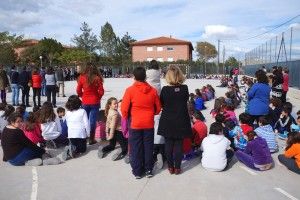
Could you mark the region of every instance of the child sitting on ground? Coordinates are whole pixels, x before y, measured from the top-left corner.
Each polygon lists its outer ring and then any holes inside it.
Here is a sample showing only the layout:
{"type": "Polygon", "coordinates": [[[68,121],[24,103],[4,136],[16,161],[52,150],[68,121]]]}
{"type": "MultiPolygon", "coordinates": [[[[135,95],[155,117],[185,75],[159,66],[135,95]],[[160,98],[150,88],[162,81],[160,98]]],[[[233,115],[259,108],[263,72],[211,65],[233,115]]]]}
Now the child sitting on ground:
{"type": "Polygon", "coordinates": [[[233,121],[226,121],[225,124],[226,128],[228,128],[229,132],[229,137],[233,138],[234,140],[234,145],[235,145],[234,149],[237,150],[244,150],[247,144],[247,141],[244,133],[240,126],[235,124],[233,121]]]}
{"type": "Polygon", "coordinates": [[[243,151],[236,151],[235,155],[239,161],[243,163],[248,167],[252,169],[257,170],[263,171],[268,170],[272,167],[273,163],[273,159],[272,158],[266,140],[258,136],[257,135],[255,131],[250,131],[248,134],[248,142],[245,150],[243,151]]]}
{"type": "Polygon", "coordinates": [[[195,100],[195,95],[194,93],[190,93],[189,95],[189,99],[187,105],[188,105],[188,109],[189,115],[191,118],[192,116],[195,111],[195,102],[194,98],[195,100]]]}
{"type": "Polygon", "coordinates": [[[90,126],[86,111],[85,110],[81,108],[82,103],[78,96],[76,95],[71,95],[65,105],[67,110],[65,117],[68,128],[68,137],[70,141],[70,145],[66,146],[62,155],[62,158],[64,161],[70,158],[74,158],[78,155],[86,152],[87,146],[87,139],[90,135],[90,126]]]}
{"type": "Polygon", "coordinates": [[[28,118],[29,114],[26,110],[26,106],[25,105],[21,105],[16,108],[16,112],[17,112],[22,115],[23,119],[24,122],[27,118],[28,118]]]}
{"type": "Polygon", "coordinates": [[[277,152],[278,150],[278,144],[276,140],[276,135],[266,116],[263,116],[259,117],[259,127],[255,129],[256,135],[266,140],[267,143],[271,153],[277,152]]]}
{"type": "Polygon", "coordinates": [[[218,122],[215,122],[211,124],[210,128],[209,135],[203,139],[201,146],[201,150],[203,151],[202,156],[201,162],[203,167],[208,170],[215,171],[223,171],[226,167],[230,161],[234,154],[230,149],[230,142],[223,134],[223,128],[222,124],[218,122]]]}
{"type": "Polygon", "coordinates": [[[293,131],[300,132],[300,116],[297,117],[297,122],[296,120],[297,124],[292,124],[291,127],[291,131],[293,131]]]}
{"type": "Polygon", "coordinates": [[[268,115],[271,120],[271,122],[270,122],[272,127],[274,127],[276,122],[279,120],[282,110],[282,104],[280,99],[278,98],[271,98],[269,108],[269,113],[268,115]]]}
{"type": "Polygon", "coordinates": [[[251,116],[248,114],[244,112],[245,113],[241,113],[239,116],[239,120],[240,126],[244,134],[245,134],[246,136],[249,131],[253,131],[253,128],[251,124],[251,116]]]}
{"type": "Polygon", "coordinates": [[[224,116],[226,121],[231,120],[229,121],[233,121],[236,124],[238,124],[237,118],[235,113],[234,110],[235,109],[233,104],[226,104],[224,110],[224,116]]]}
{"type": "Polygon", "coordinates": [[[291,114],[292,110],[292,104],[288,102],[286,102],[283,106],[283,108],[279,119],[275,124],[275,128],[274,126],[275,132],[276,133],[278,133],[278,136],[279,138],[284,140],[288,138],[287,137],[288,133],[292,130],[290,128],[293,123],[295,123],[295,121],[291,114]]]}
{"type": "Polygon", "coordinates": [[[35,144],[42,143],[44,142],[44,140],[41,133],[41,129],[33,112],[29,112],[28,118],[27,119],[21,129],[22,129],[26,137],[30,140],[35,144]]]}
{"type": "Polygon", "coordinates": [[[224,109],[226,104],[225,99],[224,97],[220,97],[216,99],[215,98],[214,107],[211,111],[210,113],[214,119],[216,116],[216,115],[220,113],[223,114],[224,109]]]}
{"type": "Polygon", "coordinates": [[[195,92],[196,95],[194,100],[195,102],[195,111],[200,111],[205,109],[203,97],[202,99],[202,95],[199,89],[196,89],[195,92]]]}
{"type": "Polygon", "coordinates": [[[106,137],[108,141],[109,139],[109,144],[103,147],[101,145],[98,150],[98,156],[99,158],[103,158],[109,153],[114,150],[116,146],[116,142],[120,143],[121,148],[121,152],[118,153],[113,156],[112,160],[115,161],[123,159],[127,154],[127,144],[128,144],[127,140],[123,135],[121,127],[121,116],[119,112],[118,111],[118,100],[114,97],[110,97],[107,101],[105,108],[106,124],[106,137]]]}
{"type": "Polygon", "coordinates": [[[68,145],[69,142],[68,137],[68,128],[65,117],[65,109],[62,107],[58,107],[56,111],[60,122],[61,128],[61,135],[56,139],[55,140],[56,143],[61,145],[63,146],[68,145]]]}
{"type": "Polygon", "coordinates": [[[300,174],[300,132],[292,132],[288,134],[287,144],[284,154],[282,154],[278,155],[278,160],[290,170],[298,174],[300,174]]]}

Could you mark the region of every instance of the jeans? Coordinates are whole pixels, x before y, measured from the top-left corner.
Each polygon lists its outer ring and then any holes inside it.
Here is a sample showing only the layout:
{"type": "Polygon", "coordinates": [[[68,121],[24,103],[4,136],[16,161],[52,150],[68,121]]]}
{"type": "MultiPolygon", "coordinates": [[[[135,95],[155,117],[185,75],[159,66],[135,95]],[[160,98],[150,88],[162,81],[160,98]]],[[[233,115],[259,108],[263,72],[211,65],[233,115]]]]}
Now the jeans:
{"type": "Polygon", "coordinates": [[[27,86],[22,86],[21,91],[22,89],[22,104],[28,106],[29,104],[29,94],[30,88],[27,86]]]}
{"type": "Polygon", "coordinates": [[[65,96],[64,91],[64,81],[57,81],[57,84],[59,88],[59,92],[57,94],[58,98],[61,94],[62,97],[65,96]]]}
{"type": "Polygon", "coordinates": [[[96,123],[97,117],[97,113],[99,110],[100,106],[99,104],[95,104],[93,105],[82,105],[83,109],[86,111],[90,124],[90,131],[91,129],[90,138],[93,139],[94,139],[95,135],[96,123]]]}
{"type": "Polygon", "coordinates": [[[12,104],[15,105],[19,105],[19,88],[18,84],[11,84],[12,94],[12,104]]]}
{"type": "Polygon", "coordinates": [[[179,169],[181,168],[181,164],[183,157],[183,139],[179,139],[165,138],[165,152],[168,165],[169,168],[174,168],[179,169]]]}
{"type": "Polygon", "coordinates": [[[2,103],[6,103],[6,90],[4,89],[5,90],[1,90],[1,99],[2,103]]]}
{"type": "Polygon", "coordinates": [[[295,160],[296,159],[290,158],[285,157],[282,153],[281,155],[278,155],[278,160],[290,170],[298,174],[300,174],[300,169],[295,160]]]}
{"type": "Polygon", "coordinates": [[[135,176],[141,176],[144,170],[147,171],[152,171],[154,162],[153,159],[154,134],[154,129],[129,129],[129,136],[130,156],[130,164],[132,168],[132,171],[135,176]]]}
{"type": "Polygon", "coordinates": [[[37,158],[41,158],[42,156],[42,154],[33,150],[29,148],[24,148],[16,157],[10,160],[8,160],[9,163],[15,166],[19,166],[24,165],[26,161],[31,160],[37,158]]]}
{"type": "Polygon", "coordinates": [[[56,104],[56,85],[46,85],[46,91],[47,101],[50,102],[51,102],[51,95],[52,97],[52,103],[55,108],[56,104]]]}
{"type": "Polygon", "coordinates": [[[46,96],[46,83],[42,83],[41,94],[42,96],[46,96]]]}
{"type": "Polygon", "coordinates": [[[122,132],[116,130],[114,134],[114,136],[110,141],[109,139],[109,144],[102,149],[103,152],[106,153],[107,153],[114,150],[116,145],[116,141],[117,142],[120,144],[122,152],[120,152],[124,155],[127,154],[128,144],[128,142],[126,138],[124,137],[122,132]]]}
{"type": "Polygon", "coordinates": [[[38,105],[40,108],[41,104],[41,88],[33,88],[33,98],[34,106],[37,106],[38,105]],[[38,104],[37,105],[36,102],[36,96],[38,100],[38,104]]]}

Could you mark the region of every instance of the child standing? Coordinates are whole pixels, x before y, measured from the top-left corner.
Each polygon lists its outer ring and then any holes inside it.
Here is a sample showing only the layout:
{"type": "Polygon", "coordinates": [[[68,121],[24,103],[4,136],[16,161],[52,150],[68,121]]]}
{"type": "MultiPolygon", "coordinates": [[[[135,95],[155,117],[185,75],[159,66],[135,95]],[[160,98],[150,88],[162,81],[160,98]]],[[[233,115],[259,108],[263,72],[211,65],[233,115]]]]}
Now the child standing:
{"type": "Polygon", "coordinates": [[[86,111],[85,110],[81,108],[82,103],[78,96],[76,95],[71,95],[68,99],[67,103],[66,104],[67,111],[65,116],[67,125],[68,127],[68,137],[70,141],[70,142],[69,146],[66,146],[64,151],[62,155],[63,160],[66,160],[71,157],[72,158],[81,153],[85,153],[86,152],[87,144],[87,138],[89,137],[90,133],[90,126],[86,111]]]}
{"type": "Polygon", "coordinates": [[[288,137],[286,149],[284,154],[278,155],[278,158],[280,162],[284,165],[290,170],[298,174],[300,174],[300,132],[291,132],[288,137]]]}
{"type": "Polygon", "coordinates": [[[245,151],[237,151],[235,154],[238,160],[243,163],[248,167],[255,170],[259,170],[261,171],[268,170],[272,167],[273,163],[273,161],[266,140],[258,136],[257,135],[255,131],[252,131],[248,133],[248,143],[246,147],[245,151]]]}
{"type": "Polygon", "coordinates": [[[122,159],[126,156],[127,152],[127,140],[123,135],[121,125],[121,116],[119,112],[118,111],[118,101],[116,98],[112,97],[107,100],[107,102],[105,107],[106,125],[106,137],[108,141],[109,139],[109,143],[108,145],[104,147],[100,146],[98,150],[98,157],[101,158],[105,157],[108,153],[114,150],[116,145],[116,142],[120,142],[119,143],[121,147],[121,151],[120,153],[113,156],[113,161],[121,160],[122,159]]]}
{"type": "Polygon", "coordinates": [[[208,170],[215,171],[223,171],[226,167],[230,161],[234,154],[233,151],[229,150],[230,148],[230,142],[223,134],[223,128],[222,124],[218,122],[215,122],[211,124],[209,134],[208,136],[204,138],[201,146],[201,150],[203,151],[201,162],[203,167],[208,170]]]}
{"type": "Polygon", "coordinates": [[[266,116],[263,116],[259,117],[259,127],[255,129],[256,135],[266,140],[267,143],[271,153],[277,152],[278,150],[278,145],[276,139],[276,135],[266,116]]]}

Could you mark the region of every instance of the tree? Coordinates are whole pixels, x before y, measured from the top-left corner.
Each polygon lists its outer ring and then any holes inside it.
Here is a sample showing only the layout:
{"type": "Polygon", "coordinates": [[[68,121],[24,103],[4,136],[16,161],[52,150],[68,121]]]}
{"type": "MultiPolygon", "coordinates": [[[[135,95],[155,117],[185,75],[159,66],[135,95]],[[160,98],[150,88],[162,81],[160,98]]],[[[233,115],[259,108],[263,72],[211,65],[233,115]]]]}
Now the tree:
{"type": "MultiPolygon", "coordinates": [[[[82,49],[66,49],[66,50],[62,52],[62,53],[58,58],[58,59],[61,63],[68,64],[74,64],[82,62],[86,62],[90,59],[91,55],[91,54],[86,51],[82,49]]],[[[92,57],[94,57],[93,54],[92,57]]]]}
{"type": "Polygon", "coordinates": [[[89,28],[89,26],[85,21],[84,23],[83,21],[82,26],[80,29],[82,32],[79,36],[75,35],[74,36],[71,40],[76,44],[77,48],[79,48],[85,50],[85,51],[90,53],[94,52],[97,48],[98,47],[98,43],[97,36],[93,33],[91,28],[89,28]]]}
{"type": "Polygon", "coordinates": [[[197,42],[196,49],[197,52],[200,60],[206,60],[206,61],[216,57],[217,55],[217,51],[215,47],[215,46],[210,43],[206,42],[197,42]]]}
{"type": "Polygon", "coordinates": [[[60,44],[57,40],[50,38],[46,38],[45,36],[38,44],[38,48],[40,53],[43,57],[44,59],[48,60],[48,61],[50,65],[51,66],[54,59],[55,59],[61,54],[64,49],[61,43],[60,44]]]}
{"type": "Polygon", "coordinates": [[[5,65],[14,64],[17,60],[17,55],[14,50],[15,47],[20,44],[23,38],[23,36],[22,35],[18,36],[16,34],[12,34],[12,36],[9,32],[5,31],[7,32],[0,32],[0,63],[5,65]]]}
{"type": "Polygon", "coordinates": [[[132,54],[132,50],[130,46],[130,43],[137,41],[131,37],[128,33],[127,31],[126,34],[121,38],[122,39],[118,41],[117,50],[118,48],[118,54],[119,52],[122,56],[122,59],[125,60],[130,59],[132,54]]]}
{"type": "Polygon", "coordinates": [[[235,57],[230,57],[226,60],[225,65],[227,67],[237,67],[241,64],[240,63],[235,57]]]}
{"type": "Polygon", "coordinates": [[[100,54],[104,56],[110,57],[114,57],[116,54],[117,47],[118,41],[116,36],[111,25],[107,21],[104,26],[101,27],[100,40],[100,46],[99,44],[100,50],[100,54]]]}

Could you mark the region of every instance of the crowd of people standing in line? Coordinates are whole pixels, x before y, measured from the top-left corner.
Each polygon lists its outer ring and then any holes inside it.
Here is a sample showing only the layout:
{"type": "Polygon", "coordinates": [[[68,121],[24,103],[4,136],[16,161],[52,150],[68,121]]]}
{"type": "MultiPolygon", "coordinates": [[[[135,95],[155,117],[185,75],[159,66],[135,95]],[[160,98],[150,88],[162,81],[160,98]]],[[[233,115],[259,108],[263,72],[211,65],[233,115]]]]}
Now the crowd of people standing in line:
{"type": "MultiPolygon", "coordinates": [[[[162,169],[165,160],[170,174],[180,174],[182,160],[190,154],[201,157],[201,164],[205,169],[213,171],[224,171],[229,164],[233,156],[250,168],[261,171],[268,170],[275,166],[271,154],[279,151],[277,136],[287,141],[285,153],[278,156],[279,161],[289,169],[300,174],[300,119],[298,111],[297,122],[292,115],[292,104],[279,98],[279,87],[272,87],[272,94],[267,75],[262,69],[255,72],[257,82],[245,88],[247,98],[245,112],[236,117],[235,110],[242,103],[241,90],[235,81],[224,96],[216,99],[211,114],[215,121],[210,127],[208,132],[205,122],[205,118],[200,111],[206,108],[203,102],[215,98],[214,89],[208,85],[200,90],[196,90],[194,94],[189,94],[188,86],[184,84],[185,78],[180,69],[175,66],[170,66],[166,72],[165,79],[168,85],[161,88],[160,81],[160,70],[157,61],[151,61],[148,71],[143,67],[134,68],[133,74],[135,82],[125,90],[122,101],[112,97],[108,99],[104,110],[100,110],[100,102],[104,93],[103,84],[103,78],[95,66],[91,65],[82,68],[77,81],[77,95],[71,95],[65,105],[67,112],[62,108],[57,109],[58,118],[54,111],[55,103],[48,101],[31,113],[26,113],[24,108],[14,112],[14,107],[1,105],[2,115],[8,124],[2,131],[1,142],[4,154],[4,160],[9,162],[13,165],[25,165],[56,164],[78,156],[87,151],[87,140],[90,145],[96,144],[96,135],[107,139],[109,143],[105,146],[101,145],[98,150],[98,157],[103,158],[116,147],[116,143],[120,143],[121,151],[111,157],[116,161],[125,158],[125,161],[130,163],[132,172],[136,179],[140,179],[144,175],[149,178],[153,176],[154,163],[162,169]],[[49,156],[44,149],[45,141],[58,145],[66,145],[60,159],[49,156]],[[37,138],[32,138],[29,134],[36,134],[37,138]],[[105,123],[96,122],[101,121],[105,123]]],[[[49,72],[49,82],[53,84],[53,73],[49,72]]]]}

